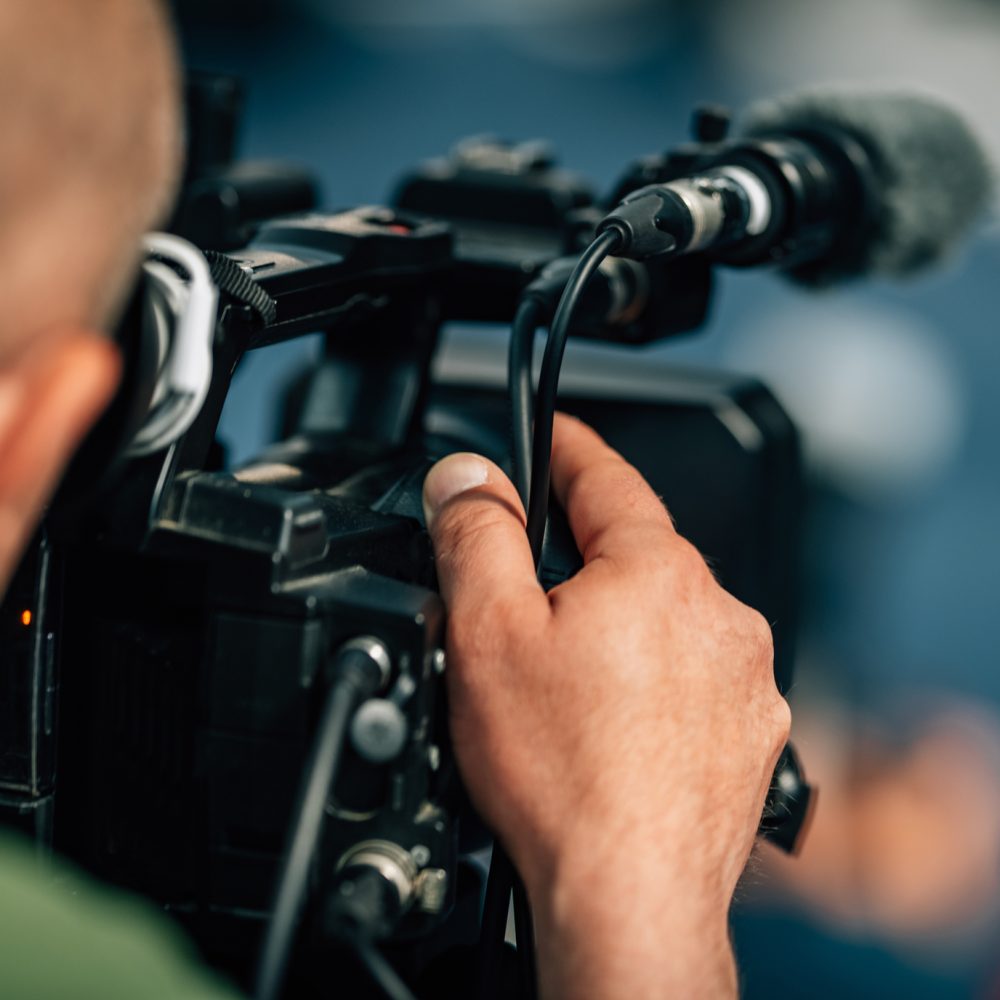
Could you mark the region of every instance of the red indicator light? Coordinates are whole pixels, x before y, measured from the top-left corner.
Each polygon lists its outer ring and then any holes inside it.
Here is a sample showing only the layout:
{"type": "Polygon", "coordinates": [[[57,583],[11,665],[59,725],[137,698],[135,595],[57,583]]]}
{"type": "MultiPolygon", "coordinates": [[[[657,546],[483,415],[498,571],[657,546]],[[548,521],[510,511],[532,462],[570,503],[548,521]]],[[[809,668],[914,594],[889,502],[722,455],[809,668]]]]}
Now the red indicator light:
{"type": "Polygon", "coordinates": [[[22,625],[26,627],[31,625],[32,620],[33,616],[31,610],[27,609],[22,611],[20,618],[22,625]]]}

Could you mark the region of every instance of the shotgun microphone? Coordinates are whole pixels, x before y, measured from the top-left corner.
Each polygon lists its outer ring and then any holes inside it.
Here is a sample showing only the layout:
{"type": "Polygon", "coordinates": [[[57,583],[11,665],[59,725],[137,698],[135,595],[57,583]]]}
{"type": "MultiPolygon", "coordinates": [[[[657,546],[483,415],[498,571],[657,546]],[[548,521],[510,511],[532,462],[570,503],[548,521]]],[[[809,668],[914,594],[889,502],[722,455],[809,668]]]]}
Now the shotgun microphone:
{"type": "Polygon", "coordinates": [[[772,263],[802,283],[821,285],[861,275],[906,276],[945,256],[989,203],[993,173],[981,145],[962,116],[934,97],[897,93],[841,92],[813,93],[765,102],[749,108],[739,138],[697,146],[684,175],[632,191],[598,225],[598,233],[612,228],[622,237],[614,254],[639,259],[659,254],[703,254],[712,260],[740,266],[772,263]]]}

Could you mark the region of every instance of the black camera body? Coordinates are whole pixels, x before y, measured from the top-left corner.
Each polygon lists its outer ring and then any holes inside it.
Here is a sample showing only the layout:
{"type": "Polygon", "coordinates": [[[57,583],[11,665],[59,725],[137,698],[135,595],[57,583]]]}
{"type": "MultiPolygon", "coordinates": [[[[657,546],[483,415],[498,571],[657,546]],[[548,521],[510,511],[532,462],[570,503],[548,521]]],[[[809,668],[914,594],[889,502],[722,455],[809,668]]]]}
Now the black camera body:
{"type": "MultiPolygon", "coordinates": [[[[353,641],[375,641],[388,656],[385,683],[355,714],[339,775],[327,801],[300,961],[314,961],[331,919],[328,902],[344,870],[367,863],[390,875],[400,900],[382,930],[398,966],[417,981],[446,949],[477,939],[481,869],[467,859],[489,841],[465,799],[449,747],[444,683],[445,620],[420,503],[421,480],[433,460],[453,450],[476,450],[508,465],[509,415],[496,357],[435,357],[444,323],[509,321],[522,288],[555,258],[576,251],[600,209],[590,189],[531,148],[480,141],[411,174],[398,188],[393,207],[260,218],[231,212],[200,240],[227,252],[211,389],[198,421],[169,451],[122,463],[93,488],[98,458],[113,454],[145,392],[124,393],[85,448],[0,609],[0,815],[102,877],[150,896],[186,923],[207,955],[245,981],[249,956],[269,912],[295,798],[334,658],[353,641]],[[290,389],[283,416],[285,439],[239,470],[223,471],[214,436],[232,373],[245,351],[317,330],[325,333],[325,357],[290,389]]],[[[603,357],[600,371],[568,361],[560,406],[588,421],[644,473],[729,590],[775,623],[778,685],[788,687],[794,638],[800,471],[796,431],[769,391],[751,379],[660,368],[625,353],[603,357]]],[[[705,317],[711,280],[706,262],[649,262],[647,307],[612,328],[580,322],[578,334],[636,344],[696,327],[705,317]]],[[[564,523],[552,516],[540,576],[550,586],[575,572],[579,558],[564,523]]],[[[146,366],[141,318],[134,309],[122,332],[130,373],[146,366]]],[[[218,172],[198,180],[198,203],[212,202],[212,183],[245,183],[218,172]]]]}

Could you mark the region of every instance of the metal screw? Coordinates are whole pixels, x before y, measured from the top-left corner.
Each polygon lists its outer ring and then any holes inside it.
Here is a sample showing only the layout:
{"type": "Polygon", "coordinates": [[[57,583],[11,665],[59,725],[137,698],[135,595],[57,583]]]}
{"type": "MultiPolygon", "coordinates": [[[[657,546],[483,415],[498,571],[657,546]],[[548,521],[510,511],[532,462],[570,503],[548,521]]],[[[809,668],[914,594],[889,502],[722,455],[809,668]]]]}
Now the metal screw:
{"type": "Polygon", "coordinates": [[[447,884],[447,874],[444,869],[433,868],[422,871],[417,880],[417,891],[420,909],[429,913],[439,913],[443,908],[446,900],[447,884]]]}
{"type": "Polygon", "coordinates": [[[418,868],[422,868],[427,865],[431,857],[430,849],[426,845],[420,844],[416,844],[410,851],[411,857],[418,868]]]}

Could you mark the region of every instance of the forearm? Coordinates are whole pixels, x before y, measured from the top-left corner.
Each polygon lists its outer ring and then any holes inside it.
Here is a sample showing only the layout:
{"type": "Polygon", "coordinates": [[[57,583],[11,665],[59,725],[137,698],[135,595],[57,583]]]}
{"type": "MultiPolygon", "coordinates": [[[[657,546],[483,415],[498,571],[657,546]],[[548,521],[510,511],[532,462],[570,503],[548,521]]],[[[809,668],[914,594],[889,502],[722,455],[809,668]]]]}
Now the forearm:
{"type": "Polygon", "coordinates": [[[617,1000],[622,997],[649,998],[720,998],[737,996],[736,969],[728,932],[728,901],[703,878],[642,864],[635,854],[623,855],[624,863],[608,870],[574,874],[570,871],[549,885],[529,890],[534,908],[541,997],[545,1000],[617,1000]]]}

